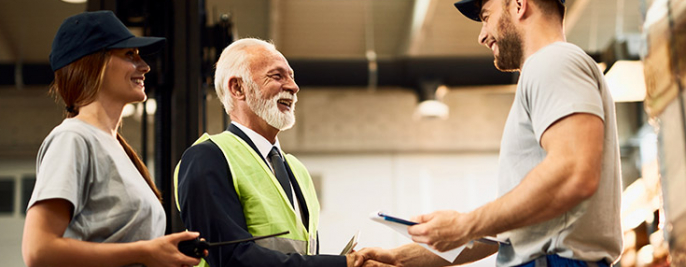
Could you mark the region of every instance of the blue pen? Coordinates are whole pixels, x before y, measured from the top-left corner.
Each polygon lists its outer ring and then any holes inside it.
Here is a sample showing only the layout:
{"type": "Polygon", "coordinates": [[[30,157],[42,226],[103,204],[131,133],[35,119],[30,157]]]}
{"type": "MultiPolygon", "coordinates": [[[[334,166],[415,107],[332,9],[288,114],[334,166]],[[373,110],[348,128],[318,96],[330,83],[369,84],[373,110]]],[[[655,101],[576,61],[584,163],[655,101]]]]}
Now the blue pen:
{"type": "Polygon", "coordinates": [[[384,218],[384,220],[398,223],[410,226],[417,224],[419,224],[418,223],[406,220],[388,215],[385,214],[381,212],[378,213],[379,216],[384,218]]]}

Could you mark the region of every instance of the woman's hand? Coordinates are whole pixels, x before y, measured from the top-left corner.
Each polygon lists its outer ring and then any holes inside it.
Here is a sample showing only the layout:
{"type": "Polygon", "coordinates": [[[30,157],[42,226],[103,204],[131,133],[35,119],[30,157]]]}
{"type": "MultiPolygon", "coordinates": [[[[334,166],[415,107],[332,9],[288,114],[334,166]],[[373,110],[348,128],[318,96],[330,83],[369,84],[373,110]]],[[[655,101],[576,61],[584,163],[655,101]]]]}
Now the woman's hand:
{"type": "Polygon", "coordinates": [[[200,259],[188,256],[181,253],[178,249],[178,243],[185,240],[189,240],[197,238],[200,234],[197,232],[179,232],[151,240],[145,241],[140,241],[143,246],[146,253],[143,264],[150,267],[163,266],[194,266],[200,264],[200,259]]]}

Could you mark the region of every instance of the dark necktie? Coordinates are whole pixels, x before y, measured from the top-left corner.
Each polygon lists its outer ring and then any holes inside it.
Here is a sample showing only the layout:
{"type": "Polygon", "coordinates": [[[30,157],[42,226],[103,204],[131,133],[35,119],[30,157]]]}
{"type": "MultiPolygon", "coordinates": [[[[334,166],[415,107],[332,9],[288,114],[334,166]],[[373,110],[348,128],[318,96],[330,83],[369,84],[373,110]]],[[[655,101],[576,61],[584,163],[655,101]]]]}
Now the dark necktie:
{"type": "Polygon", "coordinates": [[[284,190],[292,206],[293,206],[293,199],[291,187],[290,183],[290,179],[283,160],[279,152],[278,148],[274,146],[269,153],[268,156],[276,177],[279,182],[284,190]]]}

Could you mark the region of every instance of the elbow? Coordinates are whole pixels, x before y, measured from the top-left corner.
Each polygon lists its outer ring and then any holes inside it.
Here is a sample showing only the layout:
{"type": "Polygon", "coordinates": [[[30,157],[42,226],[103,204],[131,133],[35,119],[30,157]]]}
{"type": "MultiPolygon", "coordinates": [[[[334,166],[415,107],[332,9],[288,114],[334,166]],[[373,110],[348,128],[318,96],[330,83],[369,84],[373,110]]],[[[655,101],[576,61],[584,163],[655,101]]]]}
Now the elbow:
{"type": "Polygon", "coordinates": [[[22,258],[26,266],[30,267],[39,266],[37,257],[38,253],[35,252],[35,247],[30,244],[30,242],[27,237],[28,235],[26,229],[25,229],[23,234],[23,238],[21,250],[22,254],[22,258]]]}
{"type": "Polygon", "coordinates": [[[572,194],[577,201],[580,202],[590,198],[594,196],[599,188],[600,178],[600,170],[584,170],[586,171],[581,171],[574,175],[572,179],[574,184],[573,187],[572,194]]]}
{"type": "Polygon", "coordinates": [[[40,262],[41,258],[40,257],[40,253],[39,253],[34,250],[28,249],[25,246],[22,250],[22,255],[24,262],[27,267],[46,266],[40,262]]]}
{"type": "Polygon", "coordinates": [[[22,257],[26,266],[28,267],[45,266],[51,265],[51,263],[46,260],[46,255],[48,255],[48,251],[45,251],[44,247],[39,244],[33,244],[29,242],[24,241],[22,244],[22,257]]]}
{"type": "Polygon", "coordinates": [[[25,263],[27,267],[34,267],[41,266],[36,260],[36,259],[25,256],[24,257],[24,263],[25,263]]]}

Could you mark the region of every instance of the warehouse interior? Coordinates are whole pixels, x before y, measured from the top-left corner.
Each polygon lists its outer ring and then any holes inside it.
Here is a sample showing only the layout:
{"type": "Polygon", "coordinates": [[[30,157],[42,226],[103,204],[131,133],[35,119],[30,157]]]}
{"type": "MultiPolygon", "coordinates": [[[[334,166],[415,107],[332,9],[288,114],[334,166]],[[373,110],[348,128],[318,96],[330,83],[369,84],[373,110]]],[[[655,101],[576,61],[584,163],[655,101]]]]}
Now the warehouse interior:
{"type": "MultiPolygon", "coordinates": [[[[503,127],[514,96],[518,73],[501,73],[494,67],[492,53],[476,41],[482,25],[465,18],[453,6],[453,0],[92,0],[75,3],[64,0],[0,0],[0,219],[0,258],[5,266],[24,266],[21,254],[21,238],[27,202],[35,181],[36,154],[44,137],[64,119],[64,106],[47,92],[53,76],[48,59],[52,40],[63,19],[86,10],[111,10],[138,36],[166,36],[168,45],[159,53],[145,57],[153,70],[145,76],[148,101],[127,107],[121,132],[144,159],[163,194],[165,210],[168,214],[167,233],[185,229],[173,204],[171,180],[173,169],[184,151],[203,133],[220,133],[230,123],[212,87],[214,63],[220,50],[236,38],[255,37],[272,41],[289,61],[300,89],[294,127],[278,135],[283,150],[300,158],[312,175],[322,207],[319,233],[322,253],[337,254],[355,232],[361,232],[358,247],[392,248],[412,241],[369,219],[370,211],[383,210],[406,217],[443,209],[470,211],[496,198],[498,154],[503,127]]],[[[565,28],[567,41],[576,44],[596,60],[612,88],[616,106],[622,165],[624,252],[618,266],[658,266],[668,259],[675,266],[686,266],[686,205],[678,197],[686,188],[686,142],[682,83],[686,80],[686,2],[671,0],[566,0],[565,28]]],[[[495,266],[494,256],[467,266],[495,266]]]]}

